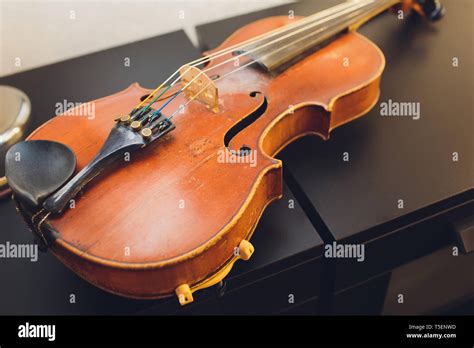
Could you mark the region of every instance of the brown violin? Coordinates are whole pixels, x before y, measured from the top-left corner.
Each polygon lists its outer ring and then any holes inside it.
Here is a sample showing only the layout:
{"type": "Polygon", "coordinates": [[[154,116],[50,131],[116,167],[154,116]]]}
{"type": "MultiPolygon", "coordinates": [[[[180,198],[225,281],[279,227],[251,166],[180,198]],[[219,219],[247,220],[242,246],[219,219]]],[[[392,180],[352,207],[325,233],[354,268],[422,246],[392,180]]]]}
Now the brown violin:
{"type": "Polygon", "coordinates": [[[266,206],[282,196],[282,162],[273,157],[288,144],[303,136],[313,134],[327,141],[332,130],[367,113],[378,101],[380,80],[385,64],[384,55],[376,45],[356,31],[359,26],[385,10],[413,12],[432,20],[438,19],[444,11],[437,0],[351,0],[305,18],[273,17],[256,21],[239,29],[219,46],[195,61],[185,64],[153,91],[134,84],[119,93],[93,101],[94,117],[79,117],[85,108],[76,108],[47,122],[33,132],[26,141],[11,147],[6,158],[6,175],[18,208],[41,245],[51,250],[64,264],[89,282],[112,293],[134,298],[154,299],[176,294],[181,305],[193,301],[193,292],[220,282],[230,271],[236,259],[248,260],[254,251],[250,238],[266,206]]]}

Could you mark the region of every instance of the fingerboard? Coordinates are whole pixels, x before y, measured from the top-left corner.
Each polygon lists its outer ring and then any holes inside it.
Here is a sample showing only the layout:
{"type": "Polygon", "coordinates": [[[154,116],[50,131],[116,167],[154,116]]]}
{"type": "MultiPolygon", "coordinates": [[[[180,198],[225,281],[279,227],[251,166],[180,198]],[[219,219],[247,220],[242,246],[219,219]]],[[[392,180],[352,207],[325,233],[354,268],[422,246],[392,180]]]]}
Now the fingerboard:
{"type": "Polygon", "coordinates": [[[241,54],[246,52],[246,56],[257,62],[268,71],[274,71],[303,58],[336,38],[341,34],[348,31],[354,30],[367,21],[400,2],[400,0],[351,0],[301,20],[292,25],[287,28],[284,27],[278,35],[273,35],[266,39],[260,40],[256,43],[248,45],[235,53],[241,54]]]}

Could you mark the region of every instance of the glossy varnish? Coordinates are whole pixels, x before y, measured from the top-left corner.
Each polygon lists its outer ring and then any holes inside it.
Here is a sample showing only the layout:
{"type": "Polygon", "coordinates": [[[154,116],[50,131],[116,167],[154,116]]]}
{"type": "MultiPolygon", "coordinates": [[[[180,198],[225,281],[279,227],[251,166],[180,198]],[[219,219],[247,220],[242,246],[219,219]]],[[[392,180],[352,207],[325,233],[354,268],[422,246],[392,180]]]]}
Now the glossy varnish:
{"type": "MultiPolygon", "coordinates": [[[[259,69],[247,68],[216,81],[219,92],[219,112],[214,113],[198,102],[192,102],[172,119],[177,128],[158,142],[130,155],[130,160],[111,167],[99,179],[92,182],[76,200],[74,208],[57,217],[49,217],[42,229],[56,238],[50,249],[70,268],[92,283],[111,292],[135,298],[155,298],[171,295],[179,284],[197,285],[228,264],[242,239],[249,239],[264,209],[271,201],[280,197],[282,188],[282,163],[272,157],[287,144],[301,136],[316,134],[327,140],[331,130],[366,113],[378,99],[380,77],[384,67],[384,55],[371,41],[356,33],[345,35],[278,74],[269,74],[259,69]],[[243,144],[256,152],[256,161],[251,163],[224,163],[220,160],[228,149],[224,145],[224,137],[230,128],[267,102],[266,110],[256,121],[233,137],[229,147],[238,150],[243,144]]],[[[35,131],[29,138],[55,140],[70,146],[77,155],[77,171],[85,166],[101,147],[117,116],[129,111],[150,91],[135,84],[120,92],[95,101],[95,118],[80,116],[57,116],[35,131]]],[[[287,24],[288,17],[274,17],[255,22],[239,30],[225,41],[218,50],[287,24]]],[[[186,101],[184,95],[180,95],[163,112],[170,114],[186,101]]],[[[213,74],[224,75],[233,67],[231,63],[213,70],[213,74]]],[[[231,57],[227,55],[212,61],[207,68],[231,57]]]]}

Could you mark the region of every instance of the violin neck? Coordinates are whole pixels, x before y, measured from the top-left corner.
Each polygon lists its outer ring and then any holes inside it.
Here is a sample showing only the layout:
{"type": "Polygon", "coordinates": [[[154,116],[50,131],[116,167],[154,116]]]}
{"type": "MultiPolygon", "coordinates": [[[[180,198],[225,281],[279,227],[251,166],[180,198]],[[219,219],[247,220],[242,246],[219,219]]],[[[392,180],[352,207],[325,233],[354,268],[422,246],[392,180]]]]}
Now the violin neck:
{"type": "Polygon", "coordinates": [[[355,30],[367,21],[402,1],[398,0],[351,0],[321,12],[317,13],[281,30],[281,34],[277,36],[273,35],[267,39],[261,40],[254,44],[246,45],[244,50],[239,52],[247,52],[247,56],[258,63],[268,71],[280,70],[320,48],[345,32],[355,30]]]}

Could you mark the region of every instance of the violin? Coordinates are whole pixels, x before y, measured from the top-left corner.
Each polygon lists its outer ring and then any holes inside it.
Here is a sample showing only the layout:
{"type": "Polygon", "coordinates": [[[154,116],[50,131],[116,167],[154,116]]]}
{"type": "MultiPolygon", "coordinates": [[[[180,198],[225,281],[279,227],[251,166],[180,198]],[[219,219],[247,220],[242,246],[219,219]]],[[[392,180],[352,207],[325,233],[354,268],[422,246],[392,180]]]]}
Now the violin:
{"type": "Polygon", "coordinates": [[[240,28],[215,49],[204,53],[202,58],[185,64],[153,91],[134,84],[117,93],[91,102],[94,117],[83,117],[84,108],[74,108],[48,121],[30,134],[26,141],[14,145],[6,154],[6,175],[17,207],[43,249],[48,249],[68,267],[90,283],[109,292],[131,298],[154,299],[176,295],[182,305],[193,302],[193,292],[215,285],[223,280],[237,260],[248,260],[255,251],[249,239],[267,205],[282,197],[282,162],[274,156],[294,140],[307,135],[316,135],[328,141],[332,130],[356,119],[370,111],[378,101],[380,80],[385,64],[384,55],[374,43],[356,31],[361,25],[388,9],[402,15],[413,12],[429,20],[439,19],[444,12],[440,2],[433,0],[351,0],[304,18],[283,16],[262,19],[240,28]]]}

